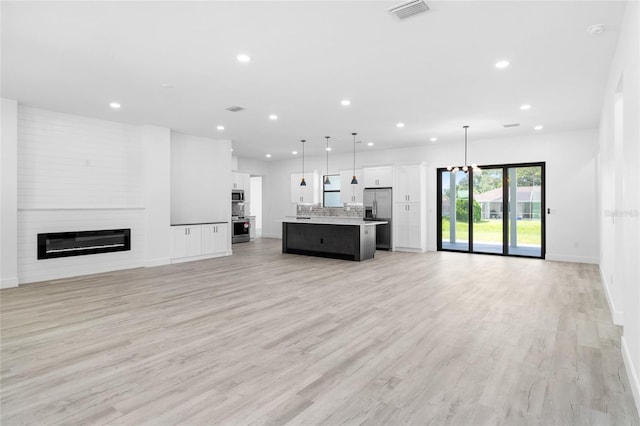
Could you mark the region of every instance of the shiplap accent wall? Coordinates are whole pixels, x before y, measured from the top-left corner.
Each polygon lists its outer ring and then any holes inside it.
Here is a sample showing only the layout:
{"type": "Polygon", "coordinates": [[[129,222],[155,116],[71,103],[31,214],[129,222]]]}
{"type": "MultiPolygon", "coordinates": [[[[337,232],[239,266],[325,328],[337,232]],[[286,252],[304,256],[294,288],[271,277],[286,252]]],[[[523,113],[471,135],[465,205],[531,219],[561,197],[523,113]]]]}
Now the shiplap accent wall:
{"type": "Polygon", "coordinates": [[[143,163],[142,128],[124,124],[59,113],[25,106],[19,106],[18,119],[18,273],[21,283],[101,272],[144,265],[145,249],[145,211],[143,201],[143,163]],[[132,251],[72,257],[57,259],[37,260],[37,233],[108,229],[132,228],[132,251]]]}

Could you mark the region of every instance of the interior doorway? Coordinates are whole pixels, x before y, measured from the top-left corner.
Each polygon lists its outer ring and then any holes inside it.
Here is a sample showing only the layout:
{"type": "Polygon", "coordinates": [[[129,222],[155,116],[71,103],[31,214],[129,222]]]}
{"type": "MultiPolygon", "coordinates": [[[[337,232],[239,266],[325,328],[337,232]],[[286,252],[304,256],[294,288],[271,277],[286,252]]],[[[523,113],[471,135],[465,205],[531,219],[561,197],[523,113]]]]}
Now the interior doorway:
{"type": "Polygon", "coordinates": [[[455,172],[444,169],[438,169],[438,237],[437,242],[439,250],[544,258],[545,248],[544,163],[529,163],[504,165],[481,166],[480,172],[455,172]]]}

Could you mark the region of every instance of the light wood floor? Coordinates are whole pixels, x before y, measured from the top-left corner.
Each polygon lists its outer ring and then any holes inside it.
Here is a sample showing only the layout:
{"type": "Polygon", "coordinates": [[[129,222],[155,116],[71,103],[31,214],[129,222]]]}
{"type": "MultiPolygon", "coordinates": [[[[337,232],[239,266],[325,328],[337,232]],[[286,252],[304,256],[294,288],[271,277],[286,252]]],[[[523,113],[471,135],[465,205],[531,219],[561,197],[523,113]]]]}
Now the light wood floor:
{"type": "Polygon", "coordinates": [[[620,352],[620,329],[612,324],[596,266],[456,253],[417,254],[377,252],[375,259],[363,263],[280,254],[280,240],[265,240],[235,245],[232,257],[32,284],[1,291],[1,424],[120,424],[124,425],[205,424],[373,424],[640,425],[620,352]]]}

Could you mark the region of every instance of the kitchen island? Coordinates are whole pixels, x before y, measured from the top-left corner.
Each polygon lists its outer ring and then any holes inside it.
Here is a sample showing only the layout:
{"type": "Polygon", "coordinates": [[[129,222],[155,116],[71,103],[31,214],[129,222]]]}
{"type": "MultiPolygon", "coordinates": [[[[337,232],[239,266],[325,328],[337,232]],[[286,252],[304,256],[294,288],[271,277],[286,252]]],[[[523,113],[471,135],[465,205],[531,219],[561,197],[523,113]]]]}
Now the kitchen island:
{"type": "Polygon", "coordinates": [[[376,225],[387,224],[383,221],[364,221],[360,219],[303,218],[296,218],[283,220],[282,240],[282,252],[284,253],[308,255],[359,261],[373,258],[376,250],[376,225]]]}

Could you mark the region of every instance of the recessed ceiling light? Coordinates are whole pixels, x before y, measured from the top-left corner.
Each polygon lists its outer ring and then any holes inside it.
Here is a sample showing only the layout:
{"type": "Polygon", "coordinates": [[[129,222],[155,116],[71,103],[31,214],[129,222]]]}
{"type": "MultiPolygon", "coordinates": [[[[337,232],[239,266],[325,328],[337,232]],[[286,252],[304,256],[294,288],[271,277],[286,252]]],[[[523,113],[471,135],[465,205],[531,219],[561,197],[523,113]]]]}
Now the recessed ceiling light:
{"type": "Polygon", "coordinates": [[[528,104],[524,104],[520,106],[520,109],[523,110],[528,110],[532,107],[528,104]]]}
{"type": "Polygon", "coordinates": [[[372,142],[368,142],[367,145],[370,146],[374,146],[374,143],[372,142]]]}
{"type": "Polygon", "coordinates": [[[108,105],[113,109],[119,109],[121,107],[120,103],[114,102],[112,102],[108,105]]]}
{"type": "Polygon", "coordinates": [[[341,100],[341,105],[345,106],[349,106],[351,103],[352,102],[348,99],[345,99],[341,100]]]}
{"type": "Polygon", "coordinates": [[[543,129],[543,126],[542,125],[538,125],[534,127],[534,130],[538,131],[543,129]]]}
{"type": "Polygon", "coordinates": [[[218,125],[217,128],[217,130],[221,130],[220,131],[224,130],[224,126],[220,125],[218,125]]]}
{"type": "Polygon", "coordinates": [[[296,151],[292,151],[293,156],[294,155],[297,155],[299,153],[296,151]]]}
{"type": "Polygon", "coordinates": [[[235,150],[232,148],[229,150],[232,152],[235,150]]]}
{"type": "Polygon", "coordinates": [[[271,154],[266,154],[266,158],[271,158],[271,154]]]}
{"type": "Polygon", "coordinates": [[[431,138],[430,139],[431,142],[436,142],[437,140],[437,138],[435,137],[433,137],[431,138]]]}
{"type": "Polygon", "coordinates": [[[330,151],[333,149],[331,147],[327,147],[326,150],[326,151],[330,151]]]}
{"type": "Polygon", "coordinates": [[[403,128],[405,126],[404,123],[400,122],[396,124],[396,127],[401,128],[403,128]]]}
{"type": "Polygon", "coordinates": [[[509,66],[509,62],[505,60],[500,60],[502,61],[498,61],[495,65],[496,68],[501,69],[507,68],[509,66]]]}
{"type": "Polygon", "coordinates": [[[237,61],[245,63],[250,62],[251,58],[246,54],[240,54],[238,55],[237,56],[237,61]]]}
{"type": "Polygon", "coordinates": [[[277,120],[278,118],[278,116],[274,114],[270,114],[272,115],[269,115],[269,119],[272,120],[277,120]]]}

